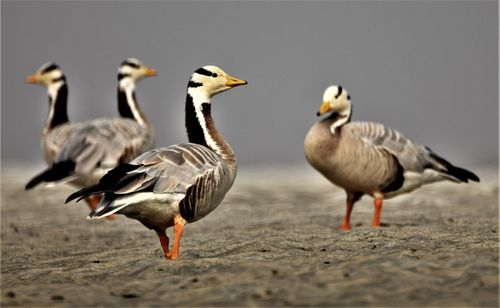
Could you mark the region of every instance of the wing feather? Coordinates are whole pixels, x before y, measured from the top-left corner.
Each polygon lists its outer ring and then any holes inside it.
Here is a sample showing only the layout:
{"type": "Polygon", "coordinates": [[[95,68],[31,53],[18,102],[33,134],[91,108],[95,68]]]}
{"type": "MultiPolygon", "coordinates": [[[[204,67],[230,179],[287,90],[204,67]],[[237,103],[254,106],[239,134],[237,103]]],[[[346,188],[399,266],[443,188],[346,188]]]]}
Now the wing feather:
{"type": "Polygon", "coordinates": [[[70,160],[76,163],[75,172],[86,174],[97,167],[106,168],[112,168],[121,163],[127,162],[153,146],[152,138],[153,140],[152,132],[139,125],[137,122],[129,119],[117,118],[110,119],[104,118],[82,123],[74,132],[70,138],[62,148],[55,160],[56,162],[70,160]]]}
{"type": "Polygon", "coordinates": [[[378,123],[368,122],[352,122],[351,129],[355,130],[356,134],[360,136],[363,142],[380,150],[385,151],[393,155],[405,170],[420,172],[429,165],[429,156],[424,146],[420,145],[416,143],[399,132],[393,129],[378,123]]]}
{"type": "Polygon", "coordinates": [[[116,187],[112,190],[114,194],[118,195],[135,193],[147,189],[157,194],[172,193],[186,193],[189,187],[196,183],[199,178],[204,176],[217,170],[221,172],[227,172],[227,166],[223,160],[212,151],[202,146],[195,144],[181,144],[165,148],[161,148],[146,152],[129,163],[140,167],[130,171],[116,183],[116,187]]]}
{"type": "MultiPolygon", "coordinates": [[[[467,182],[468,180],[479,181],[479,179],[474,173],[459,167],[453,165],[432,151],[429,147],[419,144],[408,138],[399,132],[393,129],[378,123],[368,122],[353,122],[351,128],[355,130],[360,135],[362,140],[367,144],[384,151],[388,152],[394,156],[405,171],[415,172],[419,174],[423,173],[425,169],[432,169],[438,172],[439,176],[447,178],[453,181],[460,181],[467,182]]],[[[435,177],[428,181],[435,181],[435,177]]]]}

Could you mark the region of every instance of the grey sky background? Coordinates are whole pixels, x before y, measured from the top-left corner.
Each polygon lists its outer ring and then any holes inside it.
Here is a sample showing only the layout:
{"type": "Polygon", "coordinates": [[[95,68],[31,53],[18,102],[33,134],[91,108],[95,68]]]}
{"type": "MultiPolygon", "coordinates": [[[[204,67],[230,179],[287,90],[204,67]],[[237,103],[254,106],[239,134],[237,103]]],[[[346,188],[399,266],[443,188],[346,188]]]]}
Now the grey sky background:
{"type": "Polygon", "coordinates": [[[498,164],[498,5],[496,1],[338,2],[69,2],[2,2],[1,7],[1,85],[1,129],[2,161],[42,162],[39,137],[47,115],[47,98],[45,89],[24,83],[24,79],[46,61],[59,63],[67,77],[69,88],[69,117],[73,121],[116,115],[116,71],[121,60],[132,56],[157,69],[159,76],[141,81],[137,90],[138,102],[157,130],[157,147],[186,141],[183,115],[186,86],[190,74],[199,67],[210,64],[218,65],[231,75],[248,80],[249,84],[217,96],[213,101],[213,111],[217,126],[234,148],[242,165],[269,164],[306,164],[303,153],[303,138],[316,119],[315,114],[320,105],[324,89],[331,84],[340,84],[350,92],[353,104],[353,120],[365,120],[381,122],[430,147],[457,165],[498,164]]]}

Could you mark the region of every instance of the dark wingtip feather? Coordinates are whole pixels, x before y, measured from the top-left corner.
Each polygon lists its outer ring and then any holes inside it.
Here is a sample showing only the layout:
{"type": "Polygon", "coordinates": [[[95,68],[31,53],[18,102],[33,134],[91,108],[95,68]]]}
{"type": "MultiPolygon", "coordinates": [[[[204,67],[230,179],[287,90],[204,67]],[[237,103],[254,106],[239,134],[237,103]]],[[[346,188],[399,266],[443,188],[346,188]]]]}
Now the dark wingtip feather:
{"type": "Polygon", "coordinates": [[[469,180],[477,182],[481,182],[478,176],[471,172],[463,168],[459,167],[453,165],[443,158],[438,155],[434,152],[428,147],[426,147],[427,150],[430,156],[441,164],[446,168],[446,173],[454,177],[463,182],[468,183],[469,180]]]}
{"type": "Polygon", "coordinates": [[[74,193],[67,197],[65,203],[67,203],[73,200],[78,198],[77,202],[84,198],[88,196],[97,194],[102,192],[98,185],[94,185],[94,186],[87,187],[75,192],[76,193],[74,193]]]}
{"type": "Polygon", "coordinates": [[[464,182],[468,182],[470,180],[476,182],[480,182],[480,180],[478,176],[471,172],[465,169],[458,167],[453,166],[449,172],[452,175],[464,182]]]}
{"type": "Polygon", "coordinates": [[[49,168],[34,177],[25,185],[25,189],[28,190],[33,188],[39,184],[43,182],[53,182],[61,180],[73,174],[75,166],[74,162],[70,160],[66,160],[68,161],[64,161],[56,163],[49,168]]]}
{"type": "Polygon", "coordinates": [[[66,203],[78,198],[77,202],[86,197],[92,195],[103,193],[103,192],[112,190],[118,180],[128,172],[128,171],[133,170],[140,166],[135,165],[123,164],[109,171],[100,179],[98,184],[84,188],[72,194],[66,199],[66,203]]]}
{"type": "Polygon", "coordinates": [[[25,186],[25,190],[29,190],[33,188],[42,182],[43,182],[46,175],[46,173],[50,170],[46,170],[44,171],[38,175],[37,175],[30,180],[25,186]]]}

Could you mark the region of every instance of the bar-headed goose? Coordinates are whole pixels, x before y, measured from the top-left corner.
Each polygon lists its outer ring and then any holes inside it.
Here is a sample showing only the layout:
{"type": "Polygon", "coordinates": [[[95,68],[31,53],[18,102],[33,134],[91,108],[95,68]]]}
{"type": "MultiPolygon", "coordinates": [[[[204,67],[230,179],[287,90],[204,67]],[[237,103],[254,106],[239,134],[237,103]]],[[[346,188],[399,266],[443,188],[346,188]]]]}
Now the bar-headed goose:
{"type": "Polygon", "coordinates": [[[104,197],[98,207],[89,214],[89,218],[100,218],[116,213],[138,220],[147,227],[157,232],[166,259],[177,259],[179,255],[179,246],[184,224],[201,219],[217,207],[234,182],[237,167],[235,153],[216,128],[211,115],[211,100],[214,95],[240,85],[245,85],[246,81],[233,78],[216,66],[206,66],[195,71],[189,80],[185,107],[185,122],[189,143],[179,144],[146,152],[129,163],[119,166],[106,174],[97,185],[82,189],[68,197],[67,202],[77,198],[83,198],[104,192],[104,197]],[[166,228],[174,226],[174,248],[169,252],[169,240],[166,234],[166,228]]]}
{"type": "Polygon", "coordinates": [[[353,205],[366,193],[374,198],[375,213],[372,222],[372,226],[380,226],[380,217],[383,200],[405,193],[410,192],[426,184],[446,180],[457,182],[479,181],[478,177],[471,172],[459,167],[454,166],[427,147],[416,143],[395,130],[378,123],[364,122],[350,122],[351,116],[351,105],[350,96],[346,90],[339,86],[329,86],[324,93],[323,102],[317,116],[327,113],[331,113],[328,117],[314,124],[305,138],[304,146],[306,158],[312,166],[334,184],[343,188],[347,195],[346,212],[341,229],[350,230],[350,216],[353,205]]]}
{"type": "MultiPolygon", "coordinates": [[[[96,184],[105,173],[119,164],[127,162],[152,147],[153,143],[153,129],[140,109],[136,101],[135,90],[135,83],[144,77],[156,75],[156,70],[147,67],[136,59],[131,58],[122,62],[118,71],[118,107],[120,118],[102,118],[73,124],[69,124],[66,114],[66,105],[67,89],[64,76],[55,64],[44,65],[33,75],[27,78],[27,82],[45,85],[48,89],[50,106],[48,119],[44,131],[42,141],[48,168],[28,182],[25,189],[30,189],[41,183],[48,183],[67,182],[75,186],[80,187],[96,184]]],[[[85,199],[93,210],[100,200],[99,195],[85,199]]]]}
{"type": "Polygon", "coordinates": [[[49,104],[48,116],[44,126],[41,141],[45,160],[47,164],[51,165],[62,144],[74,131],[75,125],[70,123],[67,113],[67,103],[68,89],[65,75],[57,64],[49,62],[43,65],[32,75],[26,77],[26,83],[33,84],[39,84],[47,89],[49,104]]]}

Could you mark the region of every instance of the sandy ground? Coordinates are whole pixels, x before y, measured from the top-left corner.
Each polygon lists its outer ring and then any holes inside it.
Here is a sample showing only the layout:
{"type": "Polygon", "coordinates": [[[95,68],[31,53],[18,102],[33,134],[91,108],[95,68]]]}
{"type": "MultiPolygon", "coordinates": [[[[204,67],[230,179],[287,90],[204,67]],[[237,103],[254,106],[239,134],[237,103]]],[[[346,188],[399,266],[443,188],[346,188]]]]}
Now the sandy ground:
{"type": "Polygon", "coordinates": [[[383,228],[375,229],[369,226],[373,210],[371,199],[366,197],[354,208],[352,219],[353,231],[343,232],[337,230],[344,213],[344,194],[308,168],[288,168],[240,169],[236,184],[218,209],[202,220],[186,227],[181,246],[181,260],[165,261],[156,235],[137,222],[120,216],[113,221],[89,221],[85,219],[88,210],[85,204],[64,205],[63,200],[73,189],[68,187],[46,188],[25,192],[22,186],[35,170],[3,166],[1,193],[1,306],[149,306],[156,305],[195,306],[272,306],[279,305],[318,306],[498,306],[498,169],[476,169],[483,181],[479,184],[460,185],[445,183],[425,187],[411,194],[386,201],[382,215],[383,228]]]}

